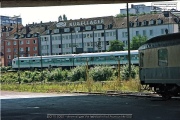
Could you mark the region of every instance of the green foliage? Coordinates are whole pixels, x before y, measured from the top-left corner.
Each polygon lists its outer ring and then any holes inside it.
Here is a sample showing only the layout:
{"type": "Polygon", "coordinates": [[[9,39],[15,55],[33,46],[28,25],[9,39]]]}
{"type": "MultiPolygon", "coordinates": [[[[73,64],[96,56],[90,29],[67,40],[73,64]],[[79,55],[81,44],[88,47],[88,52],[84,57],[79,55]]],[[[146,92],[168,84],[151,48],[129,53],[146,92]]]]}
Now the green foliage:
{"type": "Polygon", "coordinates": [[[80,80],[80,79],[84,81],[85,79],[86,81],[86,66],[77,66],[79,67],[75,67],[74,69],[71,69],[71,73],[70,71],[69,75],[71,81],[76,81],[80,80]]]}
{"type": "Polygon", "coordinates": [[[124,50],[123,46],[124,48],[124,43],[118,40],[112,40],[114,41],[110,41],[110,44],[108,52],[109,51],[123,51],[124,50]]]}
{"type": "Polygon", "coordinates": [[[57,82],[63,81],[63,77],[62,70],[61,68],[58,68],[56,69],[51,72],[51,77],[54,79],[52,80],[59,81],[57,82]]]}
{"type": "MultiPolygon", "coordinates": [[[[20,82],[23,83],[37,83],[45,81],[50,82],[60,82],[67,81],[68,79],[74,82],[75,81],[85,81],[87,76],[86,70],[86,66],[79,66],[70,70],[63,70],[59,68],[55,69],[52,69],[50,72],[48,69],[41,71],[43,72],[39,71],[35,70],[36,71],[20,71],[20,82]]],[[[112,67],[108,66],[97,66],[90,68],[88,74],[88,78],[92,80],[93,81],[103,81],[112,80],[113,78],[117,78],[118,75],[117,70],[118,69],[113,69],[112,67]]],[[[16,72],[6,72],[1,74],[0,81],[2,83],[18,83],[18,73],[16,72]]],[[[121,69],[120,71],[121,75],[121,79],[128,80],[129,76],[128,65],[125,65],[120,67],[121,69]]],[[[132,67],[131,78],[135,78],[137,76],[138,72],[138,68],[132,65],[132,67]]]]}
{"type": "Polygon", "coordinates": [[[12,70],[12,67],[10,66],[4,66],[0,67],[1,72],[5,72],[9,70],[12,70]]]}
{"type": "Polygon", "coordinates": [[[129,78],[130,77],[134,79],[138,73],[138,68],[133,65],[131,65],[131,75],[129,75],[129,65],[127,64],[125,65],[124,65],[120,68],[122,69],[120,73],[121,73],[121,76],[122,80],[128,80],[129,78]]]}
{"type": "Polygon", "coordinates": [[[14,83],[18,81],[18,78],[17,73],[8,72],[10,73],[6,73],[2,75],[1,74],[0,81],[2,83],[14,83]]]}
{"type": "Polygon", "coordinates": [[[132,38],[131,45],[131,50],[136,50],[147,41],[147,37],[145,36],[137,35],[139,36],[135,36],[132,38]]]}
{"type": "Polygon", "coordinates": [[[109,79],[113,76],[113,69],[109,66],[95,66],[95,67],[90,69],[90,73],[89,71],[91,77],[92,77],[94,81],[105,81],[109,79]]]}

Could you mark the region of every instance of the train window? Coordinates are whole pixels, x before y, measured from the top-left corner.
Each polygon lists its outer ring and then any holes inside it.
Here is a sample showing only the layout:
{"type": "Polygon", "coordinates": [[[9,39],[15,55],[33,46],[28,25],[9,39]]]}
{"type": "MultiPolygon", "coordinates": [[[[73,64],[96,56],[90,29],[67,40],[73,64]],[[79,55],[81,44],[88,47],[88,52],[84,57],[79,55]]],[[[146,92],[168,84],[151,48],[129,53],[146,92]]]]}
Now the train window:
{"type": "Polygon", "coordinates": [[[139,59],[140,65],[139,63],[140,67],[143,67],[143,61],[144,53],[141,52],[140,55],[140,61],[139,59]]]}
{"type": "Polygon", "coordinates": [[[15,64],[15,61],[12,62],[15,64]]]}
{"type": "Polygon", "coordinates": [[[124,60],[124,56],[121,56],[120,59],[123,60],[124,60]]]}
{"type": "Polygon", "coordinates": [[[168,50],[166,49],[159,49],[158,52],[158,65],[161,66],[167,66],[168,64],[168,50]]]}
{"type": "Polygon", "coordinates": [[[94,57],[90,57],[90,61],[94,61],[94,57]]]}
{"type": "MultiPolygon", "coordinates": [[[[49,60],[44,60],[44,62],[49,62],[49,60]]],[[[37,61],[36,60],[36,62],[37,62],[37,61]]]]}
{"type": "Polygon", "coordinates": [[[21,63],[23,62],[25,61],[21,61],[21,63]]]}

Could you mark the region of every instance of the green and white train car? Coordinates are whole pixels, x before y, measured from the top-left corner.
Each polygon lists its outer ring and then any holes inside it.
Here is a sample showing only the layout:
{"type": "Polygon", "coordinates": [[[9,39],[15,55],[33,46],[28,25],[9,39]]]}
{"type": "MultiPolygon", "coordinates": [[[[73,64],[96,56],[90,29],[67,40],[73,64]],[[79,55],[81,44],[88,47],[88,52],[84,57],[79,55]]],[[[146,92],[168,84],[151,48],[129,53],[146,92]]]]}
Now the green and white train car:
{"type": "MultiPolygon", "coordinates": [[[[128,51],[118,51],[114,52],[109,52],[91,53],[74,54],[60,55],[41,56],[25,57],[19,57],[19,66],[18,63],[18,58],[14,58],[12,62],[12,68],[15,69],[19,69],[17,68],[23,69],[33,68],[37,68],[60,67],[70,67],[77,66],[86,65],[88,60],[88,65],[92,66],[97,65],[117,65],[118,63],[118,59],[120,62],[120,64],[127,64],[128,62],[128,51]],[[42,63],[41,61],[42,58],[42,63]]],[[[139,64],[138,50],[133,50],[129,53],[131,53],[131,63],[137,65],[139,64]]]]}
{"type": "MultiPolygon", "coordinates": [[[[128,51],[118,51],[114,52],[108,52],[94,53],[90,53],[76,54],[74,57],[75,66],[84,65],[86,65],[86,61],[88,61],[88,65],[117,65],[118,63],[118,59],[120,62],[120,64],[127,64],[128,62],[128,51]]],[[[139,61],[137,60],[139,60],[138,56],[138,52],[137,50],[133,50],[129,53],[131,53],[131,63],[134,64],[138,65],[139,61]]]]}

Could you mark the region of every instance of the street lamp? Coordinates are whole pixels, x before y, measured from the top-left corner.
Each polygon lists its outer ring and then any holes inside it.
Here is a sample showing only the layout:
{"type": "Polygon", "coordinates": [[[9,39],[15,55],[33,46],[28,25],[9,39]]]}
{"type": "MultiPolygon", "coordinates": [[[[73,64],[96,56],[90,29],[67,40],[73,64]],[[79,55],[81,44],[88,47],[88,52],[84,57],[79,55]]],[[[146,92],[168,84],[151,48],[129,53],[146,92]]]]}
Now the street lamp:
{"type": "Polygon", "coordinates": [[[20,16],[21,15],[12,17],[12,19],[16,19],[17,25],[16,34],[17,32],[17,37],[18,45],[17,43],[18,47],[18,79],[19,85],[21,83],[20,80],[20,65],[19,61],[20,63],[19,58],[20,55],[19,50],[19,41],[18,28],[18,19],[20,16]]]}

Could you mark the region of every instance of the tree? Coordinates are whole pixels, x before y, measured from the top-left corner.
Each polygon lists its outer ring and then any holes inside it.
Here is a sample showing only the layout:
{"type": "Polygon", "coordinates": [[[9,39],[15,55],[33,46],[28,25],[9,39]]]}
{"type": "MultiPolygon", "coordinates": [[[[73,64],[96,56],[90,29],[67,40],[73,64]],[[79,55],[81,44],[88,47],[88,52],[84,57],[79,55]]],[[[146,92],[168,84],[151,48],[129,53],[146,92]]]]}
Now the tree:
{"type": "Polygon", "coordinates": [[[139,35],[138,36],[134,36],[132,39],[131,44],[131,50],[136,50],[147,41],[147,36],[143,36],[139,35]]]}
{"type": "Polygon", "coordinates": [[[124,48],[124,43],[118,40],[112,40],[114,41],[110,41],[110,46],[108,51],[120,51],[124,50],[123,46],[124,48]]]}

